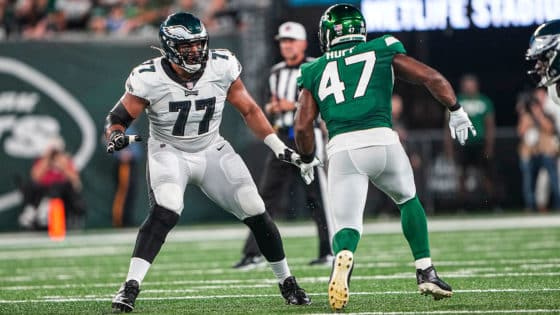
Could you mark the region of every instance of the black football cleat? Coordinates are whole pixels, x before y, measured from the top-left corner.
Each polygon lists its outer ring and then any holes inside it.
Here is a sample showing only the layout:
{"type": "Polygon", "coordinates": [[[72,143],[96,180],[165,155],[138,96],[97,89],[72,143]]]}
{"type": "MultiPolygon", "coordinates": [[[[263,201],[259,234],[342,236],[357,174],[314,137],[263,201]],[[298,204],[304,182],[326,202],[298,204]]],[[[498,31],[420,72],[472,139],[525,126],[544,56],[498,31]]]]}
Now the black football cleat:
{"type": "Polygon", "coordinates": [[[286,304],[299,305],[308,305],[312,303],[309,297],[302,288],[298,285],[294,276],[290,276],[284,280],[284,284],[278,284],[282,295],[286,301],[286,304]]]}
{"type": "Polygon", "coordinates": [[[129,312],[134,311],[135,301],[140,291],[138,282],[135,280],[129,280],[123,284],[115,296],[112,301],[112,307],[113,311],[118,313],[123,312],[129,312]]]}
{"type": "Polygon", "coordinates": [[[348,303],[350,294],[349,289],[350,278],[353,270],[353,253],[348,250],[343,250],[337,253],[334,261],[328,287],[328,292],[329,304],[334,311],[338,311],[344,308],[348,303]]]}
{"type": "Polygon", "coordinates": [[[438,277],[437,273],[433,266],[431,266],[426,269],[422,270],[418,269],[416,271],[417,282],[419,290],[422,295],[432,295],[435,300],[439,300],[444,298],[448,298],[452,296],[452,290],[451,286],[446,283],[438,277]]]}

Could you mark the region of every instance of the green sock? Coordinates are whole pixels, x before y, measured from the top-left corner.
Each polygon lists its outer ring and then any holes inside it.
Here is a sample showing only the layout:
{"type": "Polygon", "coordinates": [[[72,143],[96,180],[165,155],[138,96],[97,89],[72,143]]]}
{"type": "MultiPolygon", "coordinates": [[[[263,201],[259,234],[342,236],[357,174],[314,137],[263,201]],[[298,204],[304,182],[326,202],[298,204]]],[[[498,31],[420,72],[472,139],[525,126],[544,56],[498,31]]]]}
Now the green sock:
{"type": "Polygon", "coordinates": [[[417,196],[414,197],[414,198],[398,206],[401,212],[401,222],[404,235],[408,242],[413,254],[415,260],[422,258],[430,257],[430,251],[427,227],[427,221],[424,209],[417,196]]]}
{"type": "Polygon", "coordinates": [[[357,230],[349,228],[343,228],[336,233],[333,238],[333,253],[335,254],[344,249],[349,250],[353,253],[356,251],[357,246],[360,239],[360,234],[357,230]]]}

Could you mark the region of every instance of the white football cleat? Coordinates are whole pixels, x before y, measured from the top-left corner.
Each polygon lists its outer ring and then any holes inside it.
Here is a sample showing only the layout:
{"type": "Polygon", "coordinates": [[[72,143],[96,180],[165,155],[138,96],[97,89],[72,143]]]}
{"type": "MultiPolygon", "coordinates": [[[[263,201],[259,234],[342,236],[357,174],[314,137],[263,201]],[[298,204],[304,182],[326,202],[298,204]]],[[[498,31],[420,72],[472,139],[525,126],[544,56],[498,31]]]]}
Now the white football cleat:
{"type": "Polygon", "coordinates": [[[329,299],[329,304],[333,310],[337,311],[345,307],[348,302],[350,293],[349,292],[349,282],[353,267],[353,253],[348,250],[343,250],[336,254],[329,283],[328,295],[329,299]]]}

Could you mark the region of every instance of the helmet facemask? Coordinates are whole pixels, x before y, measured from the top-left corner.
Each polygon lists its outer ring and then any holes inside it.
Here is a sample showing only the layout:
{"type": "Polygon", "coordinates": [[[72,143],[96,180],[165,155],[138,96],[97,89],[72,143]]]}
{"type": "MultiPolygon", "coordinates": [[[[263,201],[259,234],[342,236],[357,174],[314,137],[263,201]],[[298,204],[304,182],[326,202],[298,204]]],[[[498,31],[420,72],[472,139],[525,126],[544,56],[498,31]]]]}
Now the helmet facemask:
{"type": "Polygon", "coordinates": [[[203,69],[208,57],[208,36],[204,38],[198,38],[185,41],[176,41],[168,40],[167,44],[169,49],[172,53],[172,57],[167,54],[168,59],[182,68],[189,73],[195,73],[203,69]]]}

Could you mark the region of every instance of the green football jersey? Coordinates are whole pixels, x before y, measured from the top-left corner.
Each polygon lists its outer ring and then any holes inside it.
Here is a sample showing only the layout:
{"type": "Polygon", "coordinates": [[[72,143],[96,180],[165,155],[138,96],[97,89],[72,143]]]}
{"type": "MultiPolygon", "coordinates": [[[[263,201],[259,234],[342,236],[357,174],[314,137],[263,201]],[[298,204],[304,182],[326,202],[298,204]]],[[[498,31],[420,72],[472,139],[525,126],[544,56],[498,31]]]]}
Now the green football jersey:
{"type": "Polygon", "coordinates": [[[301,75],[298,79],[298,86],[309,90],[313,95],[319,107],[320,113],[327,126],[330,139],[342,133],[379,127],[392,127],[391,118],[391,101],[394,79],[392,64],[394,55],[398,53],[406,54],[406,52],[401,42],[388,34],[370,41],[357,44],[351,43],[338,45],[322,56],[301,66],[301,75]]]}

